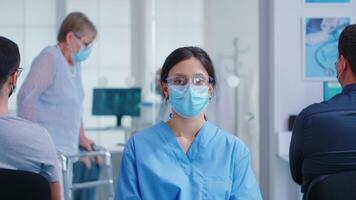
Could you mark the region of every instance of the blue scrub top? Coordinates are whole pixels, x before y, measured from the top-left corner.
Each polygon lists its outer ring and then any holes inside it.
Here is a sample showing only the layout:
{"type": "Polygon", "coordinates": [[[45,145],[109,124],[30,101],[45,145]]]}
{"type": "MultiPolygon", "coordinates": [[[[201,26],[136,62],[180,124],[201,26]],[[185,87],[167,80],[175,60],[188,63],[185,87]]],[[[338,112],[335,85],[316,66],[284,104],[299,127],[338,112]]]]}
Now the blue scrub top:
{"type": "Polygon", "coordinates": [[[203,126],[199,131],[190,148],[185,154],[172,131],[166,123],[161,122],[156,125],[143,130],[131,137],[125,148],[121,164],[115,200],[137,200],[141,199],[152,200],[210,200],[214,199],[223,200],[257,200],[262,199],[261,194],[250,164],[250,154],[248,149],[243,142],[236,137],[225,132],[209,122],[205,122],[203,126]]]}

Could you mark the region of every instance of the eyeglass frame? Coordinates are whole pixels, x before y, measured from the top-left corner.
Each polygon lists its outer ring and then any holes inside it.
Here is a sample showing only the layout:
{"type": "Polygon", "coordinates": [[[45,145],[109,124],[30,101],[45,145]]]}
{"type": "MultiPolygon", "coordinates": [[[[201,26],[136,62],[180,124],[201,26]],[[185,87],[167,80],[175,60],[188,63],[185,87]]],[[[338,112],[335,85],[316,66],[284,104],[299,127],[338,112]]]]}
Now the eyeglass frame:
{"type": "Polygon", "coordinates": [[[19,67],[17,69],[16,67],[16,70],[15,70],[9,74],[12,75],[15,73],[18,73],[16,75],[18,78],[21,74],[23,70],[23,68],[19,67]]]}
{"type": "Polygon", "coordinates": [[[90,43],[83,42],[81,41],[81,37],[77,35],[77,34],[73,32],[74,37],[78,40],[80,40],[78,41],[82,44],[80,45],[84,45],[85,48],[91,48],[93,45],[93,41],[89,42],[90,43]]]}
{"type": "Polygon", "coordinates": [[[190,79],[192,80],[187,79],[187,77],[183,75],[176,75],[176,77],[183,77],[187,80],[189,80],[184,84],[175,84],[169,81],[171,79],[173,80],[175,78],[174,76],[166,78],[166,79],[162,81],[164,83],[168,85],[185,86],[188,84],[192,83],[194,86],[198,86],[207,85],[214,84],[215,80],[211,76],[207,76],[203,74],[199,73],[195,74],[194,74],[192,78],[190,79]],[[198,76],[204,77],[208,77],[208,81],[206,83],[199,85],[197,85],[195,82],[194,84],[194,80],[197,80],[195,79],[200,77],[198,76]],[[194,77],[197,76],[199,77],[194,77]]]}

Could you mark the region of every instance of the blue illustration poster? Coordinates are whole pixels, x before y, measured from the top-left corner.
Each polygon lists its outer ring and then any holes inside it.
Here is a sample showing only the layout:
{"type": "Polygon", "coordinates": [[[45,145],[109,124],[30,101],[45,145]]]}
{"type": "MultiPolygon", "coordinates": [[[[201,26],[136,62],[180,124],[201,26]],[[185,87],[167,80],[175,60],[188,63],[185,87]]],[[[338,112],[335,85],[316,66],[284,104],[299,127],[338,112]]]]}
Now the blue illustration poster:
{"type": "Polygon", "coordinates": [[[324,18],[306,18],[304,21],[303,39],[304,69],[304,76],[306,79],[325,80],[335,80],[336,74],[335,63],[337,59],[338,55],[338,48],[337,50],[338,39],[343,29],[348,25],[349,25],[351,20],[350,17],[326,17],[324,18]]]}

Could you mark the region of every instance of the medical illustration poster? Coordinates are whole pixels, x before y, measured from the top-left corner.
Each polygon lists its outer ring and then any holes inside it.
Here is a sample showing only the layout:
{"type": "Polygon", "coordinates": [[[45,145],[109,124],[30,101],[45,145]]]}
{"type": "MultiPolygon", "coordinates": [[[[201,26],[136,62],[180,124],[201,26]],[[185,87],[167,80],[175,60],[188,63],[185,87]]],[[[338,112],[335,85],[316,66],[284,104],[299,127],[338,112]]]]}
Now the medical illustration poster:
{"type": "Polygon", "coordinates": [[[336,74],[335,63],[337,59],[338,53],[337,45],[338,43],[338,39],[342,31],[351,21],[351,17],[306,17],[303,21],[303,71],[304,79],[311,80],[336,80],[336,74]]]}

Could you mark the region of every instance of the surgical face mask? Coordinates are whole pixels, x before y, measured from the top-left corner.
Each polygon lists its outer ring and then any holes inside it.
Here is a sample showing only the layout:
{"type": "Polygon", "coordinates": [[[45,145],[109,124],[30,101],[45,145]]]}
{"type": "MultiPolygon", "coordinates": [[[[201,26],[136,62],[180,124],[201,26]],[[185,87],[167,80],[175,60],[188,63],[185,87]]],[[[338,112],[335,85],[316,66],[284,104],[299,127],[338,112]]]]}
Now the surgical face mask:
{"type": "Polygon", "coordinates": [[[206,85],[201,86],[197,86],[190,84],[183,85],[185,86],[179,85],[168,85],[169,95],[169,101],[173,108],[176,113],[182,117],[187,118],[193,118],[199,115],[208,106],[209,102],[209,87],[206,85]]]}
{"type": "Polygon", "coordinates": [[[82,45],[79,51],[73,54],[73,61],[77,63],[77,62],[81,62],[87,59],[91,52],[92,46],[93,45],[86,46],[82,45]]]}

